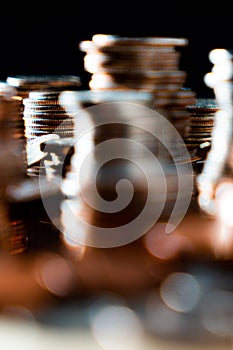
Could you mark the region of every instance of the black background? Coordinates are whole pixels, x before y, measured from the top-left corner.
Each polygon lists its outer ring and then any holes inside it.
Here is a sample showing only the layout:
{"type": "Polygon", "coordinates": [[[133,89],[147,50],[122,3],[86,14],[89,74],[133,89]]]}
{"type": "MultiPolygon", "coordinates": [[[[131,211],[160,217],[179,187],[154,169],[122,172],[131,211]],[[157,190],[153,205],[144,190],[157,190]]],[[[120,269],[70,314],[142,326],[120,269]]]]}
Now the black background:
{"type": "Polygon", "coordinates": [[[182,54],[180,62],[180,68],[188,73],[185,85],[195,91],[198,97],[209,97],[213,95],[212,90],[204,84],[204,75],[211,70],[212,65],[208,57],[210,51],[215,48],[232,49],[233,17],[229,9],[222,3],[210,4],[206,3],[198,4],[192,2],[180,3],[175,1],[171,2],[150,3],[143,1],[136,3],[118,3],[110,2],[106,4],[98,3],[72,3],[64,2],[50,6],[49,3],[32,3],[26,6],[9,4],[8,8],[1,11],[0,18],[1,35],[0,72],[0,79],[5,80],[7,76],[31,74],[71,74],[80,76],[82,83],[82,88],[88,88],[89,73],[85,72],[83,65],[83,54],[79,49],[79,42],[83,40],[90,40],[93,34],[115,34],[125,36],[159,36],[184,37],[188,39],[188,45],[182,49],[182,54]],[[201,7],[205,5],[205,9],[201,7]]]}

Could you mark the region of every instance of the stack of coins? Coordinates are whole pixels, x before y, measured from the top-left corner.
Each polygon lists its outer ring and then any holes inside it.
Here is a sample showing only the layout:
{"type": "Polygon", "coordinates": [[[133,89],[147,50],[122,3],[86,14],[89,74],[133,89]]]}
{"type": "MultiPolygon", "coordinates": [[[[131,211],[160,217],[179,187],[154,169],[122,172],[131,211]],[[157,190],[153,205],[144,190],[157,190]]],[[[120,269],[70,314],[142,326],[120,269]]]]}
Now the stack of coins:
{"type": "Polygon", "coordinates": [[[5,150],[7,145],[10,145],[10,153],[6,153],[6,157],[1,156],[2,165],[1,172],[1,192],[7,192],[7,199],[1,194],[1,247],[12,254],[18,254],[29,250],[48,249],[57,249],[60,241],[60,233],[54,225],[47,213],[45,209],[43,200],[53,201],[53,216],[59,217],[60,213],[59,204],[59,197],[60,193],[57,185],[53,186],[51,182],[47,183],[44,179],[40,179],[40,182],[34,181],[34,177],[27,172],[29,168],[28,159],[34,159],[40,160],[44,153],[39,151],[39,146],[46,138],[57,138],[65,136],[62,129],[59,135],[47,134],[53,132],[54,128],[62,123],[65,115],[64,110],[58,106],[56,102],[59,92],[66,88],[73,90],[77,89],[80,84],[78,78],[68,83],[61,83],[61,79],[48,79],[44,77],[38,78],[39,84],[33,84],[37,77],[26,77],[23,79],[14,77],[14,79],[2,83],[1,88],[3,101],[7,100],[9,105],[9,95],[11,101],[10,110],[6,111],[6,102],[3,110],[1,102],[0,106],[0,114],[4,113],[4,117],[1,122],[0,133],[2,144],[1,151],[5,150]],[[36,115],[39,110],[40,113],[33,118],[31,129],[38,131],[38,124],[45,126],[46,132],[45,136],[29,135],[35,138],[26,138],[24,115],[25,106],[24,101],[29,100],[30,89],[35,93],[34,89],[45,94],[45,99],[38,97],[38,103],[35,103],[35,108],[31,108],[36,115]],[[14,159],[11,164],[13,168],[17,168],[17,160],[22,163],[23,157],[18,157],[19,145],[15,145],[14,140],[20,138],[19,134],[24,135],[26,143],[25,162],[23,169],[20,173],[21,177],[17,175],[11,181],[8,164],[14,155],[14,159]],[[20,89],[18,85],[13,83],[18,80],[22,83],[28,79],[32,84],[24,88],[20,89]],[[46,125],[50,123],[43,114],[46,109],[48,120],[54,120],[53,128],[46,129],[46,125]],[[37,138],[41,140],[30,148],[30,141],[34,141],[37,138]],[[58,119],[53,118],[52,111],[53,107],[55,114],[59,114],[58,119]],[[23,124],[23,129],[18,130],[21,121],[23,124]],[[47,87],[50,97],[46,95],[47,87]],[[28,150],[30,150],[30,157],[28,158],[28,150]],[[43,192],[43,199],[40,197],[43,192]],[[4,175],[7,170],[6,177],[4,175]]]}
{"type": "Polygon", "coordinates": [[[187,39],[183,38],[157,37],[122,37],[111,35],[96,34],[89,40],[80,42],[79,47],[82,52],[85,52],[84,61],[84,66],[85,70],[92,74],[89,84],[91,90],[117,90],[128,89],[145,90],[153,92],[154,96],[154,108],[166,116],[177,129],[183,138],[186,136],[188,119],[189,116],[185,108],[187,105],[195,103],[196,96],[195,92],[190,89],[183,87],[187,76],[186,72],[179,69],[181,52],[176,49],[188,45],[187,39]]]}
{"type": "Polygon", "coordinates": [[[8,76],[6,79],[5,86],[8,86],[8,90],[13,88],[14,94],[18,96],[22,99],[20,109],[18,125],[18,137],[23,140],[23,153],[25,161],[27,167],[27,141],[28,137],[25,134],[25,127],[23,119],[24,107],[24,99],[28,98],[31,91],[51,91],[74,90],[78,90],[81,85],[81,80],[79,76],[73,75],[18,75],[14,76],[8,76]]]}
{"type": "Polygon", "coordinates": [[[74,90],[79,89],[81,85],[81,81],[79,76],[69,75],[18,75],[16,76],[7,76],[6,82],[9,86],[13,87],[17,90],[17,94],[23,98],[23,99],[28,97],[31,91],[53,91],[70,90],[74,90]]]}
{"type": "Polygon", "coordinates": [[[197,164],[201,165],[199,170],[200,172],[202,167],[211,147],[212,133],[214,127],[215,119],[215,115],[219,108],[215,99],[209,98],[198,98],[195,104],[187,106],[187,111],[190,113],[189,131],[185,141],[187,147],[190,152],[191,156],[194,160],[198,158],[197,164]]]}
{"type": "Polygon", "coordinates": [[[27,175],[38,178],[40,174],[46,175],[46,170],[45,163],[41,159],[41,155],[43,158],[43,152],[40,151],[40,144],[46,140],[57,138],[66,138],[73,137],[74,128],[74,124],[73,120],[59,103],[59,98],[60,92],[56,91],[33,91],[29,93],[29,97],[23,99],[24,107],[24,116],[23,116],[25,128],[25,135],[27,142],[27,175]]]}
{"type": "Polygon", "coordinates": [[[0,220],[0,245],[3,250],[13,254],[21,253],[27,249],[27,230],[25,229],[24,222],[18,217],[17,213],[11,210],[8,198],[8,189],[9,187],[19,183],[25,179],[25,164],[22,157],[17,154],[14,139],[14,131],[12,134],[12,126],[15,120],[15,110],[16,104],[15,97],[2,93],[0,96],[0,207],[1,211],[0,220]]]}
{"type": "Polygon", "coordinates": [[[193,196],[192,207],[199,210],[199,207],[197,203],[198,191],[196,180],[198,175],[201,173],[211,148],[212,134],[213,129],[215,124],[215,115],[219,108],[215,99],[211,98],[198,98],[195,104],[189,105],[186,108],[189,114],[190,114],[189,129],[187,137],[185,139],[185,143],[190,155],[194,173],[194,179],[193,196]]]}

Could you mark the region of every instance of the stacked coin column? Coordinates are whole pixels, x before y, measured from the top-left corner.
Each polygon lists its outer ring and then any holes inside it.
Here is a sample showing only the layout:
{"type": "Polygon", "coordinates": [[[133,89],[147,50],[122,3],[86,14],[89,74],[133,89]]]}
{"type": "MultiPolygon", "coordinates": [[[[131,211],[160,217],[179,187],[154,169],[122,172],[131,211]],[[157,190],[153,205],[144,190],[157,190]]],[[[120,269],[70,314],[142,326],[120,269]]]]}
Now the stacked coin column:
{"type": "Polygon", "coordinates": [[[186,145],[194,161],[194,166],[196,171],[200,172],[206,159],[206,158],[211,147],[212,135],[213,130],[215,121],[215,117],[216,113],[219,109],[216,100],[212,99],[207,99],[199,98],[194,105],[187,106],[187,110],[190,114],[189,131],[187,136],[185,140],[186,145]]]}
{"type": "Polygon", "coordinates": [[[46,154],[41,151],[40,146],[44,141],[63,138],[73,138],[74,124],[72,118],[66,112],[59,102],[59,96],[60,92],[47,92],[49,91],[41,92],[33,91],[29,93],[29,97],[24,99],[24,112],[25,134],[27,142],[27,175],[36,179],[41,175],[46,175],[46,169],[45,156],[46,154]]]}
{"type": "Polygon", "coordinates": [[[185,137],[187,132],[187,126],[189,119],[189,115],[186,110],[186,106],[195,103],[196,96],[195,92],[188,88],[184,87],[187,75],[185,71],[180,70],[180,58],[181,52],[177,49],[187,45],[188,41],[184,38],[154,37],[122,37],[110,35],[104,35],[96,34],[89,40],[80,42],[79,47],[81,51],[85,53],[84,60],[84,69],[92,75],[89,84],[91,90],[107,90],[130,89],[144,90],[153,92],[154,96],[154,108],[170,120],[182,137],[185,137]]]}
{"type": "Polygon", "coordinates": [[[199,210],[198,204],[197,202],[198,192],[196,180],[198,175],[201,173],[207,157],[209,152],[211,148],[212,134],[215,122],[215,115],[219,108],[215,100],[208,98],[210,99],[198,98],[195,104],[188,105],[186,109],[190,115],[189,129],[187,137],[185,139],[185,143],[190,155],[191,160],[193,168],[194,180],[193,196],[192,207],[199,210]]]}
{"type": "Polygon", "coordinates": [[[23,158],[17,155],[14,140],[14,133],[12,133],[12,126],[16,114],[17,104],[14,97],[0,95],[0,180],[0,229],[1,235],[0,239],[1,243],[1,248],[11,254],[16,254],[24,252],[27,248],[27,232],[25,229],[24,223],[19,217],[17,212],[11,212],[10,205],[8,198],[8,190],[10,186],[17,186],[24,178],[25,174],[24,170],[25,170],[23,158]]]}
{"type": "MultiPolygon", "coordinates": [[[[8,89],[14,90],[14,95],[19,96],[22,100],[22,105],[20,114],[18,119],[18,125],[20,121],[20,129],[18,135],[24,141],[23,145],[24,145],[23,153],[25,160],[26,167],[28,166],[27,161],[27,146],[25,136],[25,127],[23,117],[24,104],[23,103],[24,99],[28,98],[30,92],[35,91],[53,92],[55,91],[70,90],[74,91],[79,89],[81,85],[81,81],[79,76],[75,75],[18,75],[14,76],[8,76],[4,85],[5,89],[10,90],[8,89]]],[[[40,151],[37,146],[35,152],[37,155],[40,151]]]]}

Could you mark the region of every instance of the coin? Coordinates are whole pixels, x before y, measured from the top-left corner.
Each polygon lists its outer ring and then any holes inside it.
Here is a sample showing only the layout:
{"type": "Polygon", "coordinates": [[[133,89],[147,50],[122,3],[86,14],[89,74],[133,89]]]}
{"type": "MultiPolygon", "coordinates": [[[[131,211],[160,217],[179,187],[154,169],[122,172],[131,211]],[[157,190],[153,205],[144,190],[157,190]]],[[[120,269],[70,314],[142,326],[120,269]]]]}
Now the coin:
{"type": "Polygon", "coordinates": [[[66,87],[72,87],[76,88],[81,86],[81,80],[79,76],[69,75],[20,75],[18,76],[8,76],[6,80],[7,84],[16,88],[22,88],[26,90],[37,90],[42,88],[45,89],[50,89],[48,88],[55,89],[63,89],[66,87]]]}
{"type": "Polygon", "coordinates": [[[160,37],[121,37],[117,35],[96,34],[92,36],[92,40],[95,44],[107,46],[119,44],[124,45],[139,45],[170,46],[185,46],[188,44],[188,40],[185,38],[160,37]]]}

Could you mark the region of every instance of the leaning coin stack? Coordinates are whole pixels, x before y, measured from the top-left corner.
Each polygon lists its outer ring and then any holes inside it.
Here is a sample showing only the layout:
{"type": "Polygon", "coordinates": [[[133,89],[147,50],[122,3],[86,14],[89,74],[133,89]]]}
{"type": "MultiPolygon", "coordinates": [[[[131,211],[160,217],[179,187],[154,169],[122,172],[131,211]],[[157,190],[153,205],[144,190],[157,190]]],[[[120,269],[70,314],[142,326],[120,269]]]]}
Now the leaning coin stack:
{"type": "Polygon", "coordinates": [[[188,44],[187,39],[183,38],[157,37],[122,37],[111,35],[96,34],[89,40],[80,42],[79,47],[81,51],[85,53],[84,60],[84,69],[92,75],[89,84],[91,90],[114,90],[131,89],[151,91],[154,95],[154,108],[166,116],[177,129],[182,137],[186,135],[189,116],[185,108],[187,105],[195,103],[196,94],[191,89],[184,87],[187,75],[185,71],[180,70],[180,60],[181,52],[177,49],[188,44]]]}
{"type": "Polygon", "coordinates": [[[45,141],[62,138],[73,138],[74,124],[72,118],[66,112],[59,102],[60,91],[33,91],[29,93],[29,97],[23,99],[24,107],[24,116],[23,116],[25,127],[25,135],[27,142],[27,174],[32,177],[38,178],[40,174],[46,175],[46,167],[42,158],[46,155],[40,149],[40,144],[45,141]]]}

